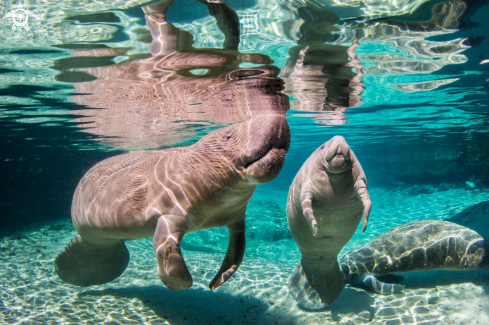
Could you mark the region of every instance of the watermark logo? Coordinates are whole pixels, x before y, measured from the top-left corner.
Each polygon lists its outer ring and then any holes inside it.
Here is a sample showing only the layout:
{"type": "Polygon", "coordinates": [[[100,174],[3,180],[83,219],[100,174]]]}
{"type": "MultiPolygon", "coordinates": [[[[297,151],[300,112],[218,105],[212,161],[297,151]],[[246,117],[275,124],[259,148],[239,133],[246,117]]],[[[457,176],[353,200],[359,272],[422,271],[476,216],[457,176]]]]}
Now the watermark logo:
{"type": "Polygon", "coordinates": [[[21,8],[13,9],[2,18],[7,18],[12,17],[13,21],[12,30],[16,32],[17,29],[22,30],[22,29],[29,30],[28,22],[29,16],[33,17],[37,19],[38,18],[35,14],[30,11],[20,7],[21,8]]]}

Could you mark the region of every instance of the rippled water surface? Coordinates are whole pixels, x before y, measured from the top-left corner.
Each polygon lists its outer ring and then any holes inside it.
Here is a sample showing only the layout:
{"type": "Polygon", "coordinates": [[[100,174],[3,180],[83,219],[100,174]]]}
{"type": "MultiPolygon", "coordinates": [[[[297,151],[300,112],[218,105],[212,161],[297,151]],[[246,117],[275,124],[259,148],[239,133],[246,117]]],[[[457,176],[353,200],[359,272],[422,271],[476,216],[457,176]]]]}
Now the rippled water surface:
{"type": "Polygon", "coordinates": [[[416,272],[404,277],[405,291],[394,295],[380,295],[363,286],[348,286],[333,304],[317,311],[300,307],[288,291],[287,282],[301,258],[287,226],[286,207],[288,189],[295,175],[312,152],[335,135],[342,135],[355,153],[367,177],[373,207],[367,232],[357,231],[339,256],[366,243],[385,231],[413,220],[450,220],[489,237],[487,206],[489,182],[489,43],[489,4],[480,0],[390,0],[386,1],[322,0],[235,0],[224,2],[194,0],[154,1],[9,1],[0,2],[0,223],[1,296],[0,323],[10,324],[145,324],[364,324],[489,324],[488,271],[416,272]],[[274,114],[285,114],[292,135],[284,167],[273,181],[259,185],[248,206],[246,220],[247,246],[243,263],[231,279],[213,292],[208,287],[226,252],[227,231],[220,227],[187,234],[181,246],[195,284],[186,291],[170,291],[159,281],[151,239],[127,242],[132,259],[122,277],[101,286],[77,287],[66,284],[54,272],[53,260],[76,234],[69,216],[74,190],[82,176],[97,162],[123,153],[188,146],[211,132],[236,123],[264,119],[274,114]]]}

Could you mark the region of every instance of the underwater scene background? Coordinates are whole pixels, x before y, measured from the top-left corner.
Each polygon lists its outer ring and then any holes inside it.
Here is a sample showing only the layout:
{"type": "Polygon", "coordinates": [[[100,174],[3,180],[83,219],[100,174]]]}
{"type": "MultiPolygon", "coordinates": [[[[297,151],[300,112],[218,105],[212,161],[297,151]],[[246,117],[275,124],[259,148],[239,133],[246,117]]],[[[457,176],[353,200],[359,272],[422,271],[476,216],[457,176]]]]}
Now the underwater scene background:
{"type": "Polygon", "coordinates": [[[359,227],[337,258],[369,242],[387,230],[412,221],[439,220],[454,222],[489,238],[488,38],[489,3],[477,0],[453,1],[426,0],[372,1],[335,0],[293,1],[267,0],[228,0],[226,5],[188,0],[174,0],[172,4],[153,1],[3,1],[0,5],[0,215],[0,324],[481,324],[489,324],[488,270],[460,271],[447,270],[402,273],[404,290],[393,295],[377,294],[362,284],[348,285],[333,304],[315,311],[297,305],[286,284],[302,257],[287,227],[286,204],[289,187],[303,163],[317,148],[337,134],[344,136],[366,173],[372,208],[366,233],[359,227]],[[240,268],[226,283],[214,290],[207,289],[225,254],[229,235],[223,227],[196,231],[186,235],[180,246],[194,281],[190,290],[172,291],[160,282],[151,238],[126,242],[132,259],[121,277],[102,286],[78,287],[65,283],[57,275],[52,262],[77,233],[69,217],[73,194],[80,179],[95,164],[107,158],[132,151],[163,149],[191,145],[207,134],[231,124],[245,121],[270,111],[286,112],[291,134],[290,148],[280,174],[270,182],[258,185],[246,212],[246,251],[240,268]]]}

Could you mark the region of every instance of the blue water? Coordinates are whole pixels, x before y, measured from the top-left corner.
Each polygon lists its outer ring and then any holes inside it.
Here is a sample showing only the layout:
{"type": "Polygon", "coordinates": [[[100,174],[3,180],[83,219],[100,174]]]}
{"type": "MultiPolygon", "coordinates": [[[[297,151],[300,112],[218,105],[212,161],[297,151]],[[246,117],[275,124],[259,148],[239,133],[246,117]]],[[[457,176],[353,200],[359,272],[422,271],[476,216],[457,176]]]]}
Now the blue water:
{"type": "MultiPolygon", "coordinates": [[[[301,256],[288,230],[285,209],[289,186],[300,167],[313,151],[335,135],[343,135],[361,163],[367,178],[373,207],[366,234],[359,229],[339,255],[360,246],[389,229],[409,221],[429,219],[460,221],[463,210],[489,199],[489,96],[488,5],[483,1],[327,1],[229,0],[225,11],[217,14],[196,0],[175,0],[166,13],[167,24],[159,30],[150,26],[148,8],[161,15],[156,1],[66,1],[60,3],[4,1],[0,4],[0,166],[0,258],[2,266],[0,324],[86,323],[91,324],[313,324],[336,323],[359,324],[474,324],[489,323],[488,273],[418,274],[415,280],[406,279],[406,292],[397,296],[380,296],[362,288],[347,288],[334,304],[316,312],[299,307],[287,290],[287,282],[301,256]],[[187,146],[213,131],[258,115],[267,110],[285,111],[292,138],[284,166],[274,181],[259,185],[249,204],[247,214],[247,245],[243,264],[229,281],[213,292],[206,288],[220,264],[227,248],[227,230],[218,228],[188,234],[181,245],[195,285],[183,292],[168,291],[159,279],[150,238],[127,243],[132,259],[123,276],[105,285],[86,288],[73,287],[58,279],[52,261],[76,233],[69,218],[74,189],[87,170],[106,158],[129,152],[187,146]],[[261,71],[256,77],[240,78],[242,71],[261,71]]],[[[489,237],[487,213],[473,214],[467,226],[489,237]]]]}

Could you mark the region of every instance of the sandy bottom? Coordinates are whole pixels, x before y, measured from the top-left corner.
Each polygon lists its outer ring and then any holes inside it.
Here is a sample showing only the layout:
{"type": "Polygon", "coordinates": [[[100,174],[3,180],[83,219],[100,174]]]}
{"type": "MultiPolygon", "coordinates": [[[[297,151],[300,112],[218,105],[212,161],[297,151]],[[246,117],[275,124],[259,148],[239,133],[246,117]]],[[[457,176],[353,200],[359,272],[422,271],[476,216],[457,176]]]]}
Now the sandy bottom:
{"type": "MultiPolygon", "coordinates": [[[[404,276],[405,289],[401,294],[383,296],[359,288],[347,287],[337,301],[323,310],[313,311],[299,308],[287,289],[287,281],[298,263],[300,255],[287,230],[284,209],[273,201],[253,199],[249,206],[247,220],[247,247],[244,261],[236,274],[225,284],[213,292],[206,287],[219,268],[227,246],[227,234],[225,229],[214,229],[186,235],[183,246],[185,259],[194,280],[193,288],[185,291],[171,291],[162,284],[157,276],[155,259],[150,238],[126,243],[132,256],[129,265],[122,276],[109,284],[84,288],[71,286],[61,281],[54,272],[53,259],[76,234],[69,220],[31,226],[27,229],[9,229],[2,231],[0,239],[0,324],[257,324],[489,324],[489,271],[409,273],[404,276]]],[[[410,188],[402,191],[370,190],[374,206],[366,233],[357,232],[343,252],[362,245],[389,228],[411,221],[425,219],[450,220],[474,229],[487,237],[489,233],[489,206],[488,193],[461,189],[438,190],[422,188],[410,188]]]]}

